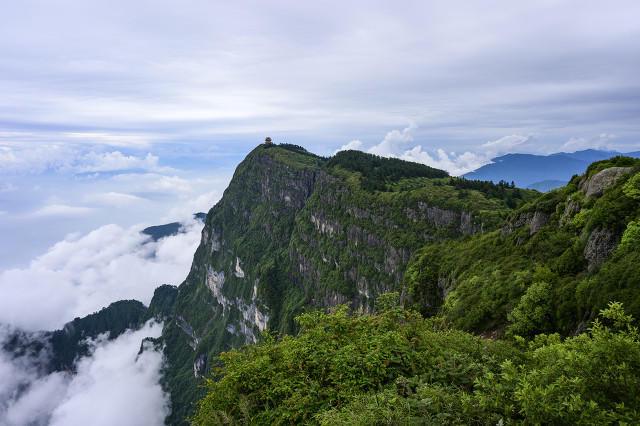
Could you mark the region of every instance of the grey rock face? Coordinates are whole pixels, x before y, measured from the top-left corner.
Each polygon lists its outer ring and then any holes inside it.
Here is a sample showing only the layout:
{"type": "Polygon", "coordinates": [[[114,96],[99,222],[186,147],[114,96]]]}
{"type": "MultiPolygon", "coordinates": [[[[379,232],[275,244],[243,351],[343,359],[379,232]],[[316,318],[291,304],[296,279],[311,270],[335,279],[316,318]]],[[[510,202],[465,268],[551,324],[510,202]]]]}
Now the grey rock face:
{"type": "Polygon", "coordinates": [[[549,217],[548,215],[539,211],[536,211],[531,219],[530,224],[530,235],[537,233],[543,226],[547,224],[549,217]]]}
{"type": "Polygon", "coordinates": [[[197,378],[203,377],[206,371],[207,361],[207,355],[203,353],[199,355],[198,355],[193,364],[194,377],[197,378]]]}
{"type": "Polygon", "coordinates": [[[617,237],[612,231],[605,229],[595,229],[589,236],[584,252],[584,256],[588,263],[588,270],[591,272],[604,263],[609,256],[616,248],[618,241],[617,237]]]}
{"type": "Polygon", "coordinates": [[[459,230],[462,234],[469,235],[474,233],[481,232],[481,226],[473,223],[473,215],[469,212],[461,212],[445,209],[430,205],[424,202],[417,202],[418,211],[408,208],[406,210],[407,217],[415,221],[421,220],[425,220],[439,228],[449,227],[453,227],[459,230]]]}
{"type": "Polygon", "coordinates": [[[538,211],[520,214],[502,228],[502,235],[509,235],[516,229],[525,226],[529,226],[530,230],[530,235],[534,235],[536,233],[544,226],[548,223],[549,218],[548,214],[538,211]]]}
{"type": "Polygon", "coordinates": [[[560,225],[564,225],[568,224],[575,215],[580,212],[581,208],[581,204],[575,200],[570,200],[566,205],[563,213],[560,219],[560,225]]]}
{"type": "Polygon", "coordinates": [[[623,175],[628,173],[633,169],[630,167],[612,167],[603,170],[580,183],[580,188],[588,197],[595,196],[600,196],[606,189],[614,184],[623,175]]]}

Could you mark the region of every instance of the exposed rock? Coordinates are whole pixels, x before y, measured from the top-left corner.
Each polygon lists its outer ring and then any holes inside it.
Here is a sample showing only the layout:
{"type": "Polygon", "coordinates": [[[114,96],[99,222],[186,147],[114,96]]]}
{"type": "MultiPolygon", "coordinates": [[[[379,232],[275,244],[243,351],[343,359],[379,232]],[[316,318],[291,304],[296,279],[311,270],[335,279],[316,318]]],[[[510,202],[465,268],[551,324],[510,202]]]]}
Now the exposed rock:
{"type": "Polygon", "coordinates": [[[575,215],[581,210],[581,205],[579,201],[573,200],[569,200],[565,207],[562,215],[560,219],[560,225],[564,225],[568,224],[575,215]]]}
{"type": "Polygon", "coordinates": [[[473,224],[472,215],[470,212],[460,212],[460,224],[459,228],[460,232],[466,235],[473,234],[479,230],[477,226],[473,224]]]}
{"type": "Polygon", "coordinates": [[[517,229],[524,226],[529,226],[530,230],[530,235],[537,233],[540,229],[548,223],[549,215],[539,211],[531,212],[521,213],[503,227],[501,231],[503,236],[511,234],[517,229]]]}
{"type": "Polygon", "coordinates": [[[248,343],[253,343],[257,341],[257,336],[255,329],[261,332],[265,330],[269,319],[268,315],[259,309],[257,299],[257,284],[254,284],[251,303],[247,303],[242,299],[237,297],[233,298],[225,296],[222,289],[225,280],[223,271],[217,272],[209,267],[207,274],[206,283],[217,303],[223,307],[223,312],[233,309],[240,313],[242,319],[239,323],[233,324],[234,330],[238,330],[246,339],[248,343]]]}
{"type": "Polygon", "coordinates": [[[234,275],[238,278],[243,278],[245,277],[245,273],[244,272],[241,268],[240,263],[241,262],[239,258],[240,257],[236,257],[236,261],[234,275]]]}
{"type": "Polygon", "coordinates": [[[632,168],[630,167],[611,167],[601,171],[590,177],[580,183],[580,189],[584,192],[587,197],[602,195],[605,190],[616,182],[623,175],[631,172],[632,168]]]}
{"type": "Polygon", "coordinates": [[[194,350],[196,350],[199,340],[190,324],[181,316],[178,315],[176,318],[176,323],[181,330],[189,337],[189,346],[194,350]]]}
{"type": "Polygon", "coordinates": [[[226,307],[229,303],[226,297],[222,293],[222,287],[225,281],[225,276],[223,271],[218,272],[214,270],[209,266],[207,271],[206,284],[211,291],[214,297],[221,306],[226,307]]]}
{"type": "Polygon", "coordinates": [[[210,232],[208,226],[205,226],[202,231],[201,245],[210,247],[211,253],[215,252],[220,251],[221,247],[220,236],[218,232],[214,229],[210,232]]]}
{"type": "Polygon", "coordinates": [[[537,233],[548,221],[549,217],[548,215],[540,211],[536,211],[533,216],[530,222],[530,235],[537,233]]]}
{"type": "Polygon", "coordinates": [[[325,219],[321,216],[316,217],[313,213],[310,218],[311,221],[314,225],[317,231],[323,234],[328,234],[329,236],[333,236],[337,229],[338,225],[330,222],[325,219]]]}
{"type": "Polygon", "coordinates": [[[475,233],[480,231],[481,227],[473,223],[473,215],[469,212],[462,212],[431,206],[423,201],[417,202],[417,209],[407,207],[404,211],[407,218],[415,222],[424,220],[430,223],[437,228],[455,228],[463,234],[467,235],[475,233]]]}
{"type": "Polygon", "coordinates": [[[588,270],[591,272],[602,264],[616,248],[618,241],[617,237],[612,231],[605,229],[596,229],[590,234],[584,250],[584,256],[588,263],[588,270]]]}
{"type": "Polygon", "coordinates": [[[198,355],[195,360],[193,366],[194,377],[197,378],[203,377],[206,371],[207,361],[207,355],[203,353],[198,355]]]}

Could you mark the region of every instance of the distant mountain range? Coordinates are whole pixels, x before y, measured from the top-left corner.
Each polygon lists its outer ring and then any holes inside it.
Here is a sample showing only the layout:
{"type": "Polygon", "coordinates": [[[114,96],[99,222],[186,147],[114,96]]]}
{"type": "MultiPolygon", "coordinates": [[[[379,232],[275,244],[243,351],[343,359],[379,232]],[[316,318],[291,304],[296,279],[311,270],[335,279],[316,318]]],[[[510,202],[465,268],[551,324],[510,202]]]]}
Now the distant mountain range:
{"type": "Polygon", "coordinates": [[[465,175],[466,179],[486,180],[497,182],[501,180],[514,183],[518,186],[543,191],[548,191],[566,184],[573,175],[583,173],[591,162],[603,160],[619,155],[624,155],[640,159],[640,151],[625,153],[589,149],[572,153],[558,153],[547,155],[521,154],[509,154],[494,158],[493,162],[465,175]]]}

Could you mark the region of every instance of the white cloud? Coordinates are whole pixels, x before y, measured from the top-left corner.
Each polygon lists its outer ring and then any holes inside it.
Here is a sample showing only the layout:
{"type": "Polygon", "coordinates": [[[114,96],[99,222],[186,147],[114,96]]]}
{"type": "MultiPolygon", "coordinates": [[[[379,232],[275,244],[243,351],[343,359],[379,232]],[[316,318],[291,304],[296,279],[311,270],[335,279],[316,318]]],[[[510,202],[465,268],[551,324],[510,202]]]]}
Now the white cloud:
{"type": "Polygon", "coordinates": [[[482,150],[488,154],[493,156],[511,152],[522,147],[533,140],[533,135],[526,136],[515,134],[505,136],[493,141],[489,141],[481,145],[482,150]]]}
{"type": "Polygon", "coordinates": [[[201,222],[191,221],[186,226],[187,232],[155,242],[148,241],[147,237],[139,233],[140,227],[123,228],[115,225],[105,225],[83,236],[73,235],[54,245],[43,255],[35,259],[26,268],[3,270],[0,274],[0,322],[31,330],[57,328],[77,316],[85,316],[119,299],[136,299],[148,304],[156,287],[163,283],[178,284],[186,277],[196,248],[199,242],[202,226],[201,222]]]}
{"type": "Polygon", "coordinates": [[[36,143],[2,142],[0,146],[0,174],[37,174],[51,171],[61,173],[90,173],[113,172],[132,170],[139,170],[153,172],[170,172],[174,169],[159,166],[160,158],[148,152],[145,156],[128,155],[118,151],[104,151],[104,147],[84,145],[75,143],[36,143]]]}
{"type": "Polygon", "coordinates": [[[134,332],[128,331],[111,342],[98,341],[91,357],[81,359],[77,364],[77,373],[70,382],[63,400],[52,413],[50,426],[80,426],[90,424],[98,426],[107,426],[116,425],[131,426],[162,425],[169,411],[168,400],[159,383],[161,366],[163,362],[162,354],[149,348],[138,355],[141,340],[145,337],[159,337],[162,328],[159,324],[147,323],[143,328],[134,332]]]}
{"type": "Polygon", "coordinates": [[[616,135],[604,133],[602,133],[597,136],[590,138],[584,138],[572,137],[563,145],[561,149],[570,152],[578,151],[579,150],[592,149],[613,150],[614,148],[612,141],[616,139],[616,135]]]}
{"type": "Polygon", "coordinates": [[[0,193],[7,192],[11,192],[17,190],[17,186],[10,182],[6,183],[0,183],[0,193]]]}
{"type": "Polygon", "coordinates": [[[402,130],[393,130],[387,133],[383,141],[369,149],[368,152],[374,154],[382,156],[397,156],[400,151],[404,151],[413,140],[413,132],[417,129],[417,125],[414,123],[410,123],[407,127],[402,130]]]}
{"type": "MultiPolygon", "coordinates": [[[[169,411],[168,399],[159,382],[163,360],[162,354],[148,347],[138,355],[142,339],[146,337],[158,337],[163,326],[150,321],[138,330],[126,332],[110,342],[104,336],[93,341],[91,354],[76,361],[76,374],[56,372],[46,375],[39,371],[39,359],[33,359],[26,356],[14,357],[0,350],[0,424],[8,426],[37,425],[66,426],[87,425],[120,425],[124,426],[161,425],[169,411]]],[[[0,345],[6,338],[8,329],[0,329],[0,345]]]]}
{"type": "Polygon", "coordinates": [[[125,155],[118,151],[100,153],[91,151],[77,160],[78,164],[72,167],[72,170],[78,173],[105,172],[137,169],[146,170],[155,170],[159,169],[159,157],[149,153],[144,157],[138,157],[130,155],[125,155]]]}
{"type": "Polygon", "coordinates": [[[104,144],[112,146],[122,146],[127,147],[131,146],[140,147],[145,147],[151,144],[151,137],[146,135],[126,134],[117,134],[102,132],[69,132],[67,133],[63,133],[62,136],[94,144],[104,144]]]}
{"type": "Polygon", "coordinates": [[[562,142],[572,134],[590,134],[614,127],[625,144],[638,139],[635,103],[638,42],[638,2],[624,0],[614,9],[601,2],[566,1],[553,7],[535,2],[497,2],[494,7],[466,2],[417,2],[396,8],[363,2],[308,4],[299,8],[285,8],[266,1],[249,8],[235,4],[197,1],[187,9],[169,1],[157,5],[152,16],[142,7],[123,0],[91,1],[91,13],[70,3],[22,1],[3,7],[3,39],[0,48],[3,73],[0,119],[32,133],[45,142],[53,123],[67,130],[67,139],[139,146],[156,137],[184,141],[190,136],[221,135],[228,131],[252,139],[265,128],[307,135],[313,131],[315,140],[328,140],[326,128],[348,135],[366,126],[368,132],[407,117],[429,117],[428,131],[444,143],[488,137],[499,132],[546,132],[562,142]],[[617,67],[602,69],[612,62],[617,67]]]}
{"type": "Polygon", "coordinates": [[[36,174],[52,169],[56,169],[67,166],[70,160],[76,157],[76,153],[71,147],[60,144],[44,144],[30,145],[14,143],[4,143],[0,145],[0,173],[5,174],[15,173],[36,174]]]}
{"type": "Polygon", "coordinates": [[[62,204],[49,204],[33,212],[30,216],[35,218],[56,217],[73,217],[84,216],[92,213],[94,209],[87,207],[77,206],[73,206],[62,204]]]}
{"type": "Polygon", "coordinates": [[[459,155],[455,153],[447,153],[442,149],[437,149],[434,154],[430,154],[421,148],[423,147],[419,145],[399,156],[405,160],[425,164],[429,166],[448,171],[451,175],[461,175],[476,169],[489,162],[489,158],[485,155],[478,154],[470,152],[465,152],[459,155]]]}
{"type": "Polygon", "coordinates": [[[423,164],[448,171],[451,175],[462,175],[491,162],[491,159],[503,154],[524,149],[531,149],[531,142],[536,141],[532,135],[526,136],[515,134],[505,136],[495,140],[489,141],[479,146],[476,151],[467,151],[460,153],[445,151],[442,147],[431,150],[424,149],[421,144],[410,148],[409,146],[414,140],[414,132],[417,128],[417,124],[413,123],[402,130],[393,130],[387,133],[383,141],[367,150],[368,152],[387,157],[394,157],[423,164]]]}
{"type": "Polygon", "coordinates": [[[222,191],[211,191],[200,195],[194,199],[188,200],[175,206],[170,209],[169,213],[165,216],[166,220],[184,220],[192,217],[194,213],[202,212],[207,213],[213,205],[214,206],[221,197],[222,191]]]}
{"type": "Polygon", "coordinates": [[[113,192],[90,194],[84,197],[85,202],[94,203],[105,206],[122,207],[128,206],[147,201],[145,198],[129,194],[111,191],[113,192]]]}
{"type": "Polygon", "coordinates": [[[338,152],[342,151],[351,150],[361,150],[361,149],[363,145],[362,141],[355,139],[357,140],[352,140],[346,144],[341,146],[340,148],[334,151],[334,155],[338,152]]]}
{"type": "MultiPolygon", "coordinates": [[[[7,405],[5,414],[0,409],[0,421],[4,415],[4,424],[8,426],[36,425],[45,424],[51,413],[61,401],[64,394],[64,389],[68,384],[69,376],[64,373],[57,372],[41,377],[31,375],[27,376],[23,376],[24,381],[21,381],[20,386],[27,387],[26,391],[21,391],[18,398],[14,400],[5,400],[7,405]]],[[[14,373],[20,375],[19,367],[13,365],[14,373]]]]}
{"type": "Polygon", "coordinates": [[[154,173],[145,173],[143,174],[123,174],[117,175],[112,178],[113,181],[122,184],[127,184],[130,191],[133,192],[172,193],[190,193],[193,189],[191,183],[185,179],[175,175],[171,176],[154,173]]]}

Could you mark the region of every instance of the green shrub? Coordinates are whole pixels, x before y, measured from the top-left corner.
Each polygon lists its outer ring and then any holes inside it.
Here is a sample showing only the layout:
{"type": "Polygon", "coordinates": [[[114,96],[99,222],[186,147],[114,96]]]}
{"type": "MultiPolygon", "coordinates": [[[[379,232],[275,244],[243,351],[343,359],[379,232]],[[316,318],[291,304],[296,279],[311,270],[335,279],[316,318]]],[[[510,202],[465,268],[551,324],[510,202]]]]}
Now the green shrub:
{"type": "Polygon", "coordinates": [[[632,221],[627,224],[627,227],[622,236],[621,242],[619,246],[619,250],[623,251],[628,250],[636,250],[640,249],[640,221],[632,221]]]}
{"type": "Polygon", "coordinates": [[[508,334],[512,335],[529,336],[548,331],[552,324],[551,313],[551,309],[552,289],[550,284],[546,282],[535,282],[529,287],[521,298],[518,304],[511,312],[508,317],[510,324],[507,330],[508,334]]]}
{"type": "Polygon", "coordinates": [[[623,191],[626,196],[635,200],[640,200],[640,173],[636,173],[627,181],[623,187],[623,191]]]}
{"type": "MultiPolygon", "coordinates": [[[[586,333],[563,340],[556,334],[537,336],[527,344],[520,338],[520,350],[506,342],[483,339],[460,331],[432,328],[433,322],[423,319],[414,312],[400,309],[392,302],[396,295],[387,298],[385,312],[377,315],[350,316],[344,306],[331,314],[309,313],[298,317],[302,332],[296,337],[284,337],[280,341],[268,336],[262,343],[245,347],[222,355],[224,365],[208,383],[208,394],[200,402],[192,422],[197,425],[242,424],[406,425],[515,424],[638,424],[640,416],[640,340],[631,316],[626,314],[619,303],[611,303],[586,333]]],[[[543,284],[535,284],[536,292],[545,288],[543,284]]]]}

